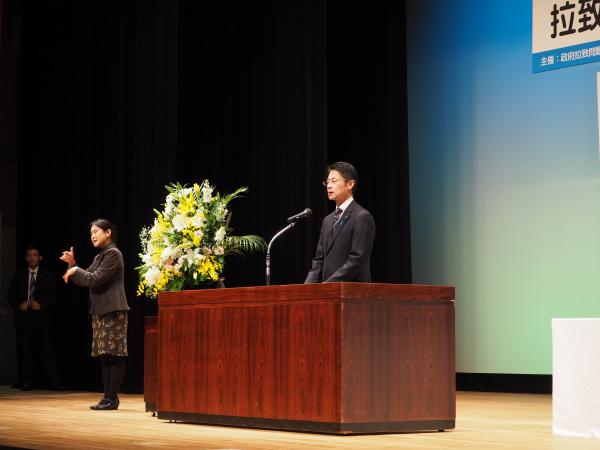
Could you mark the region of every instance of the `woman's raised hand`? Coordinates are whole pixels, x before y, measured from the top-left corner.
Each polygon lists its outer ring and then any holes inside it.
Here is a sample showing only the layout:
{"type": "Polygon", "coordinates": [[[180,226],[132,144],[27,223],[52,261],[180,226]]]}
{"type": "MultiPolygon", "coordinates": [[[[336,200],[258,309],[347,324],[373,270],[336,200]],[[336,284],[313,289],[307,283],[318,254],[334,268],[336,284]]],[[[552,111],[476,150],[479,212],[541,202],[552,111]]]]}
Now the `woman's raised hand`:
{"type": "Polygon", "coordinates": [[[74,250],[72,246],[71,246],[69,251],[63,251],[61,256],[60,259],[68,264],[69,268],[74,266],[75,264],[75,259],[74,250]]]}

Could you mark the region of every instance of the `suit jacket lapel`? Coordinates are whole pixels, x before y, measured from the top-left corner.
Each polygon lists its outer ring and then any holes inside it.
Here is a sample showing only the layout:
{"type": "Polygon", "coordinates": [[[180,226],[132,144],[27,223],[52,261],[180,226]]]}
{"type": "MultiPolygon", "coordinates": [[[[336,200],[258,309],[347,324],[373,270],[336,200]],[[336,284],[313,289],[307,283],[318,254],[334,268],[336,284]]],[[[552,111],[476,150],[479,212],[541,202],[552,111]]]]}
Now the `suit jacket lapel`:
{"type": "Polygon", "coordinates": [[[332,234],[327,247],[326,253],[329,252],[333,244],[337,238],[341,230],[345,224],[350,218],[353,211],[356,205],[356,201],[354,199],[343,213],[337,224],[336,223],[334,227],[332,223],[333,229],[332,234]]]}
{"type": "Polygon", "coordinates": [[[330,246],[331,239],[332,235],[331,236],[331,231],[333,224],[333,217],[334,213],[332,212],[324,219],[323,226],[323,245],[325,253],[326,254],[330,246]]]}

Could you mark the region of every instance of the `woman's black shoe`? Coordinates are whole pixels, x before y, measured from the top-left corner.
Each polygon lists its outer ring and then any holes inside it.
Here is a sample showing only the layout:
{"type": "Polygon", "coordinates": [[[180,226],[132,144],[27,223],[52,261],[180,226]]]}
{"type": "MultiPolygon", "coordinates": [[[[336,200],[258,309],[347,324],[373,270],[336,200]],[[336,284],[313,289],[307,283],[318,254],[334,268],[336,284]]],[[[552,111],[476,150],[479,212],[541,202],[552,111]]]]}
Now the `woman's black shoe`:
{"type": "Polygon", "coordinates": [[[119,400],[104,399],[104,401],[93,407],[92,408],[92,409],[97,410],[117,410],[119,406],[119,400]]]}
{"type": "Polygon", "coordinates": [[[100,406],[104,405],[104,403],[108,401],[108,399],[103,397],[99,402],[95,405],[90,406],[90,409],[94,410],[98,410],[100,406]]]}

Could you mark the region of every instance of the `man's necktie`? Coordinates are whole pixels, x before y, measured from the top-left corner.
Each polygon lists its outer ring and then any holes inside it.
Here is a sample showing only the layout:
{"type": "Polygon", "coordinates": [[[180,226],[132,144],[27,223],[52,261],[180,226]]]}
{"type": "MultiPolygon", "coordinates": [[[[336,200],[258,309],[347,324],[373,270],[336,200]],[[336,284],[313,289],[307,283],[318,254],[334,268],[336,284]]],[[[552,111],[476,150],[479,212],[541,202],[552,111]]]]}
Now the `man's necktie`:
{"type": "Polygon", "coordinates": [[[334,213],[333,220],[333,225],[332,232],[334,230],[341,217],[343,213],[343,211],[340,207],[336,208],[336,209],[334,213]]]}
{"type": "Polygon", "coordinates": [[[35,272],[30,272],[30,279],[28,293],[28,298],[27,302],[30,306],[33,299],[36,285],[36,276],[35,272]]]}

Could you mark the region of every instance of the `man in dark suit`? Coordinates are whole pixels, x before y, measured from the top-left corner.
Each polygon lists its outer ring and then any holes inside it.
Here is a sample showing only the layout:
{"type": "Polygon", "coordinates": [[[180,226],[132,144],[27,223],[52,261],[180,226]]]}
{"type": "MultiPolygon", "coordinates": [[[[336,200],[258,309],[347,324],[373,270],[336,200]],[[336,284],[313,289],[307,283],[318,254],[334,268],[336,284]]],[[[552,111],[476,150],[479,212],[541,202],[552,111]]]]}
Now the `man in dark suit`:
{"type": "Polygon", "coordinates": [[[352,165],[346,162],[336,162],[328,167],[329,171],[327,179],[323,183],[327,190],[328,198],[336,203],[336,210],[323,220],[315,257],[305,283],[352,281],[357,282],[371,282],[370,265],[370,260],[376,228],[374,220],[370,213],[356,202],[353,198],[353,193],[356,187],[358,178],[356,170],[352,165]]]}
{"type": "Polygon", "coordinates": [[[57,364],[52,343],[52,326],[50,309],[57,299],[57,287],[54,275],[48,270],[39,265],[43,257],[38,247],[30,245],[26,250],[26,259],[28,267],[18,271],[14,276],[10,285],[7,296],[8,301],[15,311],[15,323],[17,334],[17,352],[19,361],[20,379],[20,386],[22,390],[29,390],[34,388],[35,378],[35,358],[38,353],[40,361],[47,377],[48,386],[53,389],[61,389],[57,364]]]}

